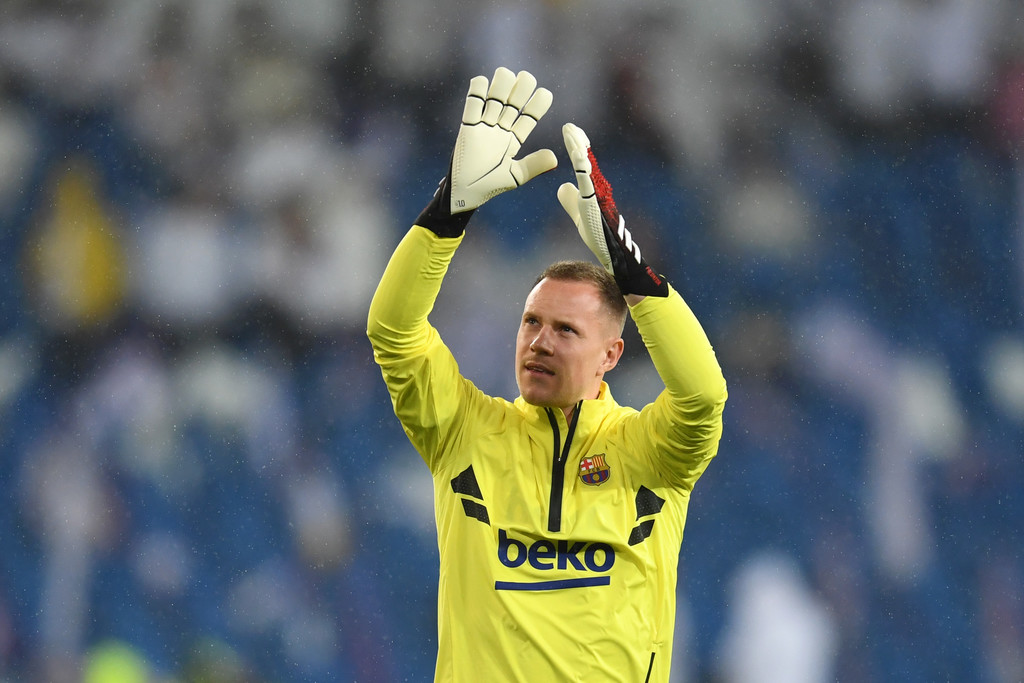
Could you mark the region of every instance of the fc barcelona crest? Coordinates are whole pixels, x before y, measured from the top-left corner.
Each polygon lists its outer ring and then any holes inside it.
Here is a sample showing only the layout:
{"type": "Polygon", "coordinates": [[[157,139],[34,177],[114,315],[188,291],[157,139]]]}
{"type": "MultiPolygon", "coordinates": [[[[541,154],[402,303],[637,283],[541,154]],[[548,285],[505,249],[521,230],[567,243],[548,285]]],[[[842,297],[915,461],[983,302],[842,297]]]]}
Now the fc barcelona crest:
{"type": "Polygon", "coordinates": [[[580,459],[579,472],[580,479],[584,484],[597,486],[605,482],[610,478],[610,468],[606,463],[605,458],[605,454],[597,454],[599,455],[585,456],[580,459]]]}

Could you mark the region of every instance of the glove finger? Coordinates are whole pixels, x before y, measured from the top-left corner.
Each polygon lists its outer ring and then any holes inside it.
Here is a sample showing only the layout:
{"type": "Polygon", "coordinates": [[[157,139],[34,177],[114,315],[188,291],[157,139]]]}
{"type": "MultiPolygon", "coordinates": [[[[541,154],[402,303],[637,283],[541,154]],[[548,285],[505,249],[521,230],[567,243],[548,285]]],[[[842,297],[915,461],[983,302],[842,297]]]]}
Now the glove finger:
{"type": "Polygon", "coordinates": [[[557,158],[551,149],[541,149],[527,155],[521,159],[512,161],[511,166],[511,172],[516,181],[520,186],[538,175],[556,168],[557,164],[557,158]]]}
{"type": "Polygon", "coordinates": [[[488,81],[486,77],[482,76],[477,76],[471,79],[462,117],[462,123],[468,125],[474,125],[480,122],[485,102],[488,85],[488,81]]]}
{"type": "Polygon", "coordinates": [[[498,67],[494,73],[487,92],[482,121],[488,125],[494,125],[505,106],[516,80],[515,74],[510,70],[504,67],[498,67]]]}
{"type": "Polygon", "coordinates": [[[581,219],[579,206],[580,194],[576,186],[571,183],[564,183],[557,189],[557,197],[561,205],[576,226],[579,227],[581,219]]]}
{"type": "Polygon", "coordinates": [[[537,121],[548,111],[553,101],[553,95],[549,90],[543,87],[538,87],[528,101],[524,106],[522,110],[523,115],[532,118],[537,121]]]}
{"type": "Polygon", "coordinates": [[[512,89],[507,99],[508,104],[517,110],[521,110],[529,100],[531,96],[537,88],[537,80],[532,74],[526,71],[520,71],[517,75],[512,89]]]}
{"type": "Polygon", "coordinates": [[[525,105],[519,117],[512,126],[512,130],[520,144],[525,142],[530,133],[534,131],[538,123],[551,107],[552,96],[551,91],[545,88],[539,88],[525,105]]]}
{"type": "Polygon", "coordinates": [[[533,95],[523,108],[520,115],[516,120],[511,129],[520,143],[524,142],[536,126],[540,119],[549,109],[553,101],[553,97],[550,91],[542,87],[536,90],[533,95]]]}
{"type": "MultiPolygon", "coordinates": [[[[591,145],[589,139],[581,128],[571,123],[567,123],[562,126],[563,139],[566,149],[570,156],[577,155],[582,155],[583,159],[587,157],[587,151],[591,145]]],[[[589,161],[588,163],[588,173],[589,171],[589,161]]]]}
{"type": "Polygon", "coordinates": [[[520,71],[507,98],[507,103],[501,113],[497,125],[506,130],[511,130],[516,120],[520,116],[520,112],[536,89],[537,81],[533,75],[526,71],[520,71]]]}
{"type": "Polygon", "coordinates": [[[605,239],[600,211],[595,197],[582,198],[576,187],[570,183],[566,183],[558,188],[557,196],[563,208],[573,221],[580,236],[585,244],[598,259],[607,272],[612,273],[613,268],[608,246],[605,239]]]}
{"type": "Polygon", "coordinates": [[[573,157],[572,159],[577,182],[581,195],[586,198],[593,197],[597,194],[591,176],[591,168],[588,158],[584,156],[583,163],[579,163],[577,158],[573,157]]]}
{"type": "Polygon", "coordinates": [[[585,198],[595,195],[595,190],[591,176],[592,168],[588,153],[590,143],[585,133],[575,125],[568,123],[563,126],[563,138],[569,157],[574,169],[580,192],[585,198]]]}

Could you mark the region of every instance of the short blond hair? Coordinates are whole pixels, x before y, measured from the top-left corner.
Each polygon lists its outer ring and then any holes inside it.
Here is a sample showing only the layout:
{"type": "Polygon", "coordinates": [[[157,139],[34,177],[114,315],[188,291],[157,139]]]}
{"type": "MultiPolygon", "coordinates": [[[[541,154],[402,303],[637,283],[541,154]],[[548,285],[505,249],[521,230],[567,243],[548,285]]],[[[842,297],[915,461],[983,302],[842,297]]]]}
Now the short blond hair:
{"type": "Polygon", "coordinates": [[[628,307],[622,294],[612,275],[598,265],[591,262],[579,260],[560,260],[549,265],[534,281],[534,287],[545,279],[562,281],[592,283],[597,290],[603,306],[607,311],[614,322],[620,334],[624,326],[628,311],[628,307]]]}

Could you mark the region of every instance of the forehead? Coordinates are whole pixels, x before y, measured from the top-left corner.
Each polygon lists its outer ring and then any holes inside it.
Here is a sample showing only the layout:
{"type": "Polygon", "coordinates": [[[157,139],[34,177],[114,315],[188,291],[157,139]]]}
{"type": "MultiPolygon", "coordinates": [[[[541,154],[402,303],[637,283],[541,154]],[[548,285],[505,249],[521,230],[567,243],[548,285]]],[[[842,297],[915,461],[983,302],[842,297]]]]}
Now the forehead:
{"type": "Polygon", "coordinates": [[[524,310],[535,314],[540,313],[569,319],[594,318],[599,314],[603,313],[600,296],[596,284],[588,282],[557,280],[546,278],[535,286],[526,299],[524,310]]]}

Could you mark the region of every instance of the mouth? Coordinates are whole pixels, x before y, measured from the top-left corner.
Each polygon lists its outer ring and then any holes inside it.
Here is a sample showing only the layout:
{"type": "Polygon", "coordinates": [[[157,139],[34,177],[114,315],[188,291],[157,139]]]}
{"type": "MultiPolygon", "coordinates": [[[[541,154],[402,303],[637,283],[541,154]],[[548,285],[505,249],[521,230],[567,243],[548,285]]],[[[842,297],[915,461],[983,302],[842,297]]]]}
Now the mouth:
{"type": "Polygon", "coordinates": [[[540,363],[531,361],[524,363],[523,369],[532,374],[552,376],[556,373],[546,366],[540,363]]]}

